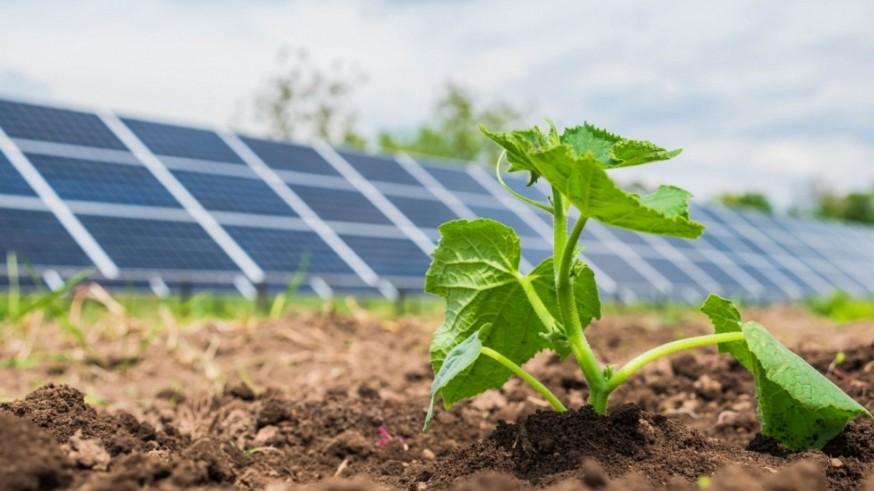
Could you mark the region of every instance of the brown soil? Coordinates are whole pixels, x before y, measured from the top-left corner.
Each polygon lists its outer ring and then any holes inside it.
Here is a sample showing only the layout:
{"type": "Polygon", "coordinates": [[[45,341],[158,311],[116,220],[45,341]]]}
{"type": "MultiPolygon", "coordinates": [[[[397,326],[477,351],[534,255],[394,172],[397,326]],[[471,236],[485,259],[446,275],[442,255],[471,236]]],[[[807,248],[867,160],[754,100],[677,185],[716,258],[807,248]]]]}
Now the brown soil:
{"type": "MultiPolygon", "coordinates": [[[[708,350],[678,355],[648,367],[612,396],[610,415],[601,418],[585,407],[561,415],[552,411],[519,380],[438,414],[429,434],[420,433],[432,375],[427,359],[427,339],[435,323],[411,320],[383,321],[360,311],[352,317],[324,313],[273,321],[199,324],[184,328],[167,324],[142,352],[132,350],[150,329],[127,319],[120,332],[90,332],[91,349],[80,349],[61,340],[50,325],[34,324],[25,338],[5,337],[0,355],[20,368],[0,368],[0,388],[11,402],[0,404],[0,490],[75,489],[83,490],[172,489],[471,490],[504,489],[706,489],[716,490],[851,489],[874,491],[874,422],[860,417],[822,451],[790,452],[758,434],[751,376],[729,358],[708,350]]],[[[868,408],[874,407],[874,323],[837,326],[786,307],[745,313],[765,323],[824,373],[840,348],[846,352],[846,361],[828,376],[868,408]]],[[[702,334],[708,327],[697,318],[665,320],[653,314],[623,314],[590,328],[600,358],[619,363],[640,349],[687,334],[702,334]]],[[[526,366],[571,407],[582,407],[588,391],[574,362],[543,354],[526,366]]]]}

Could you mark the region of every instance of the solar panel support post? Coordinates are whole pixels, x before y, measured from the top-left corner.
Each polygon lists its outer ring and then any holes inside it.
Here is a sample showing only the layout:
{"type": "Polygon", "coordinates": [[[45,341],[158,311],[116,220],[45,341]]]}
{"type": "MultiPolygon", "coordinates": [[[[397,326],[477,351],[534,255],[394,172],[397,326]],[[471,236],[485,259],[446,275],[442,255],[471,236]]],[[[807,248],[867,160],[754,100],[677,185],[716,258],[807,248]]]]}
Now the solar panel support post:
{"type": "Polygon", "coordinates": [[[255,285],[256,291],[255,304],[256,312],[263,315],[269,313],[270,307],[268,292],[268,285],[264,282],[260,282],[255,285]]]}
{"type": "Polygon", "coordinates": [[[179,295],[180,307],[180,313],[182,317],[187,317],[190,313],[190,305],[193,294],[193,284],[189,281],[183,281],[180,285],[179,295]]]}
{"type": "Polygon", "coordinates": [[[406,289],[398,289],[398,294],[395,301],[395,315],[400,316],[406,314],[406,301],[408,294],[406,289]]]}

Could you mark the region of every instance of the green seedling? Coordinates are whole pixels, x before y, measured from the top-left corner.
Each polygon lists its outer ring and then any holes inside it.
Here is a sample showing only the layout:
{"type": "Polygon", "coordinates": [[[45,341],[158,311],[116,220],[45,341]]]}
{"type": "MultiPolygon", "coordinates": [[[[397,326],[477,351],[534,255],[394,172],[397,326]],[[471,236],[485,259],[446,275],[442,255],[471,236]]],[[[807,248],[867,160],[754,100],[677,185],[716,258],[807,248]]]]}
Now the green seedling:
{"type": "Polygon", "coordinates": [[[500,388],[514,373],[528,383],[559,412],[567,410],[554,394],[521,367],[541,350],[550,350],[562,357],[573,356],[587,381],[590,393],[588,402],[598,414],[606,414],[608,396],[637,371],[653,361],[682,350],[713,344],[733,356],[754,375],[762,432],[792,449],[819,448],[839,433],[853,416],[870,413],[816,370],[777,341],[757,322],[743,322],[733,303],[712,294],[701,308],[714,325],[714,334],[686,338],[658,346],[634,358],[622,366],[601,365],[586,338],[585,329],[593,318],[600,318],[601,310],[594,273],[581,259],[578,242],[587,220],[640,232],[694,239],[703,233],[705,227],[690,218],[688,208],[689,193],[677,187],[663,186],[653,193],[643,196],[623,191],[608,174],[609,170],[674,158],[681,150],[669,151],[645,141],[629,140],[586,124],[560,133],[553,126],[546,134],[538,128],[501,134],[482,128],[484,134],[505,149],[511,172],[522,171],[530,173],[529,186],[542,177],[551,187],[551,199],[544,204],[519,195],[503,182],[499,160],[497,174],[504,187],[518,198],[552,215],[554,230],[554,253],[526,274],[520,273],[521,249],[519,236],[509,227],[489,219],[451,221],[440,226],[441,237],[426,277],[426,291],[443,297],[446,304],[444,320],[433,336],[430,353],[435,374],[425,428],[429,428],[437,399],[441,396],[445,407],[490,389],[500,388]],[[577,217],[572,228],[568,222],[573,215],[577,217]]]}

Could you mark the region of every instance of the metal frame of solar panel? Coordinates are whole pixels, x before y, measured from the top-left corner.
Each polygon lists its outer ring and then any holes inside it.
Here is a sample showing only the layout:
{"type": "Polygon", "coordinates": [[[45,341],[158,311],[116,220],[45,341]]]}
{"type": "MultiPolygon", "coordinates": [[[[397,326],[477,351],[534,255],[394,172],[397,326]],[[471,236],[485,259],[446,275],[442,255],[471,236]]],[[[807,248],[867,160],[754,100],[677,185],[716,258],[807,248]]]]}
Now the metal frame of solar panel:
{"type": "MultiPolygon", "coordinates": [[[[252,296],[258,287],[279,290],[298,272],[306,276],[302,290],[328,296],[338,293],[379,294],[391,298],[406,292],[421,292],[440,223],[457,218],[492,217],[518,230],[522,246],[521,269],[528,270],[551,254],[551,216],[510,197],[492,173],[476,165],[339,150],[317,141],[309,145],[237,135],[222,128],[208,129],[0,99],[0,250],[16,252],[51,283],[91,266],[107,286],[167,292],[196,286],[220,291],[232,288],[252,296]]],[[[697,242],[660,237],[589,223],[584,234],[585,257],[595,271],[603,296],[625,301],[699,300],[710,291],[754,301],[796,299],[840,289],[855,295],[874,295],[874,260],[870,252],[874,231],[866,227],[775,217],[711,205],[694,204],[691,213],[709,229],[697,242]]],[[[550,190],[541,183],[530,187],[514,174],[505,181],[522,194],[545,203],[550,190]]]]}

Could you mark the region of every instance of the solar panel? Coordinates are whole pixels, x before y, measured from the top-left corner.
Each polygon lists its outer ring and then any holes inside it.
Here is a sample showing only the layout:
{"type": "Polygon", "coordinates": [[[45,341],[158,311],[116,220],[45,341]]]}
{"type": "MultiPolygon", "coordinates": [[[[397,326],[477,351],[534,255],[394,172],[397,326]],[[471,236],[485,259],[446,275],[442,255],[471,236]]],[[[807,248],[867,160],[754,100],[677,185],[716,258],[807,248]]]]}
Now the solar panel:
{"type": "Polygon", "coordinates": [[[392,222],[378,209],[358,191],[340,190],[333,190],[317,187],[302,185],[290,185],[289,187],[303,199],[324,221],[340,221],[358,223],[383,224],[390,225],[392,222]]]}
{"type": "Polygon", "coordinates": [[[340,177],[339,173],[312,148],[285,142],[279,142],[247,137],[241,137],[244,143],[250,148],[269,166],[275,169],[308,174],[335,176],[340,177]]]}
{"type": "Polygon", "coordinates": [[[639,288],[649,289],[651,284],[649,280],[645,277],[625,260],[619,256],[612,254],[592,252],[584,253],[584,258],[591,262],[600,269],[604,271],[614,280],[624,285],[628,288],[641,289],[639,288]]]}
{"type": "Polygon", "coordinates": [[[301,267],[305,256],[307,263],[302,272],[311,275],[356,275],[347,264],[335,253],[313,232],[294,231],[238,226],[228,226],[227,230],[253,257],[267,271],[297,272],[301,267]]]}
{"type": "Polygon", "coordinates": [[[731,296],[740,296],[746,298],[750,297],[752,294],[740,281],[728,273],[715,263],[704,260],[694,260],[693,263],[707,274],[719,285],[718,290],[714,292],[724,295],[731,296]]]}
{"type": "Polygon", "coordinates": [[[50,212],[7,208],[0,208],[0,250],[4,256],[11,252],[15,252],[20,263],[43,266],[48,268],[85,269],[93,265],[89,258],[62,226],[60,222],[50,212]]]}
{"type": "Polygon", "coordinates": [[[125,150],[125,146],[105,125],[98,116],[82,112],[34,105],[4,100],[0,100],[0,126],[12,138],[29,139],[110,149],[125,150]]]}
{"type": "Polygon", "coordinates": [[[207,173],[173,170],[173,174],[194,196],[206,209],[214,211],[223,211],[278,216],[298,216],[271,188],[252,173],[252,178],[230,177],[207,173]]]}
{"type": "Polygon", "coordinates": [[[195,223],[191,223],[163,220],[123,218],[104,216],[79,216],[80,220],[103,247],[116,264],[122,268],[142,270],[211,271],[239,271],[238,267],[205,231],[195,223]]]}
{"type": "MultiPolygon", "coordinates": [[[[313,146],[233,135],[212,130],[0,100],[0,127],[12,140],[4,139],[0,160],[0,252],[30,250],[39,269],[64,267],[66,272],[100,262],[103,250],[120,270],[119,278],[106,284],[147,288],[155,275],[178,287],[181,282],[226,290],[241,273],[271,289],[280,289],[307,257],[307,291],[372,292],[387,279],[398,289],[420,291],[430,260],[427,253],[439,237],[438,225],[458,217],[489,217],[513,227],[522,238],[524,271],[551,255],[551,215],[508,196],[489,169],[418,162],[403,155],[393,158],[331,148],[317,141],[313,146]],[[19,167],[37,187],[36,192],[19,173],[19,167]],[[86,246],[89,233],[97,243],[86,246]]],[[[835,287],[856,294],[874,294],[874,270],[870,250],[874,230],[864,227],[771,217],[714,206],[694,205],[692,216],[710,227],[698,242],[659,237],[589,223],[583,237],[585,257],[596,271],[603,294],[623,299],[656,300],[671,298],[698,302],[709,291],[748,299],[773,300],[826,293],[835,287]]],[[[546,204],[549,191],[542,183],[528,187],[522,175],[506,174],[505,182],[522,195],[546,204]]]]}
{"type": "Polygon", "coordinates": [[[438,228],[442,223],[460,218],[442,202],[432,199],[422,199],[409,197],[386,195],[389,200],[416,225],[423,228],[438,228]]]}
{"type": "Polygon", "coordinates": [[[222,141],[218,135],[211,131],[121,117],[123,122],[154,154],[159,155],[186,158],[235,164],[245,164],[238,155],[222,141]]]}
{"type": "Polygon", "coordinates": [[[846,270],[829,258],[829,254],[825,250],[814,248],[815,242],[810,242],[789,219],[774,219],[771,223],[774,229],[764,229],[770,234],[776,234],[789,252],[823,277],[835,288],[858,294],[867,294],[868,290],[858,281],[847,274],[846,270]]]}
{"type": "Polygon", "coordinates": [[[0,194],[4,194],[26,196],[37,196],[34,191],[4,155],[0,152],[0,194]]]}
{"type": "Polygon", "coordinates": [[[487,195],[488,191],[468,174],[464,171],[464,167],[457,165],[451,167],[447,165],[429,164],[423,163],[423,168],[439,182],[448,189],[455,191],[483,195],[487,195]]]}
{"type": "Polygon", "coordinates": [[[49,183],[58,195],[67,200],[133,205],[181,208],[179,204],[160,182],[144,167],[139,165],[109,163],[35,154],[26,154],[29,160],[49,183]]]}
{"type": "Polygon", "coordinates": [[[371,181],[379,181],[389,183],[403,184],[415,186],[420,186],[420,183],[393,159],[349,151],[339,151],[338,153],[356,170],[367,179],[371,181]]]}
{"type": "Polygon", "coordinates": [[[500,222],[513,228],[519,235],[532,236],[538,236],[538,233],[527,223],[520,217],[512,211],[505,208],[494,208],[482,206],[470,205],[468,206],[478,217],[485,218],[489,218],[500,222]]]}
{"type": "Polygon", "coordinates": [[[381,276],[403,276],[419,278],[423,279],[430,263],[430,258],[410,241],[403,239],[342,235],[343,239],[381,276]]]}

